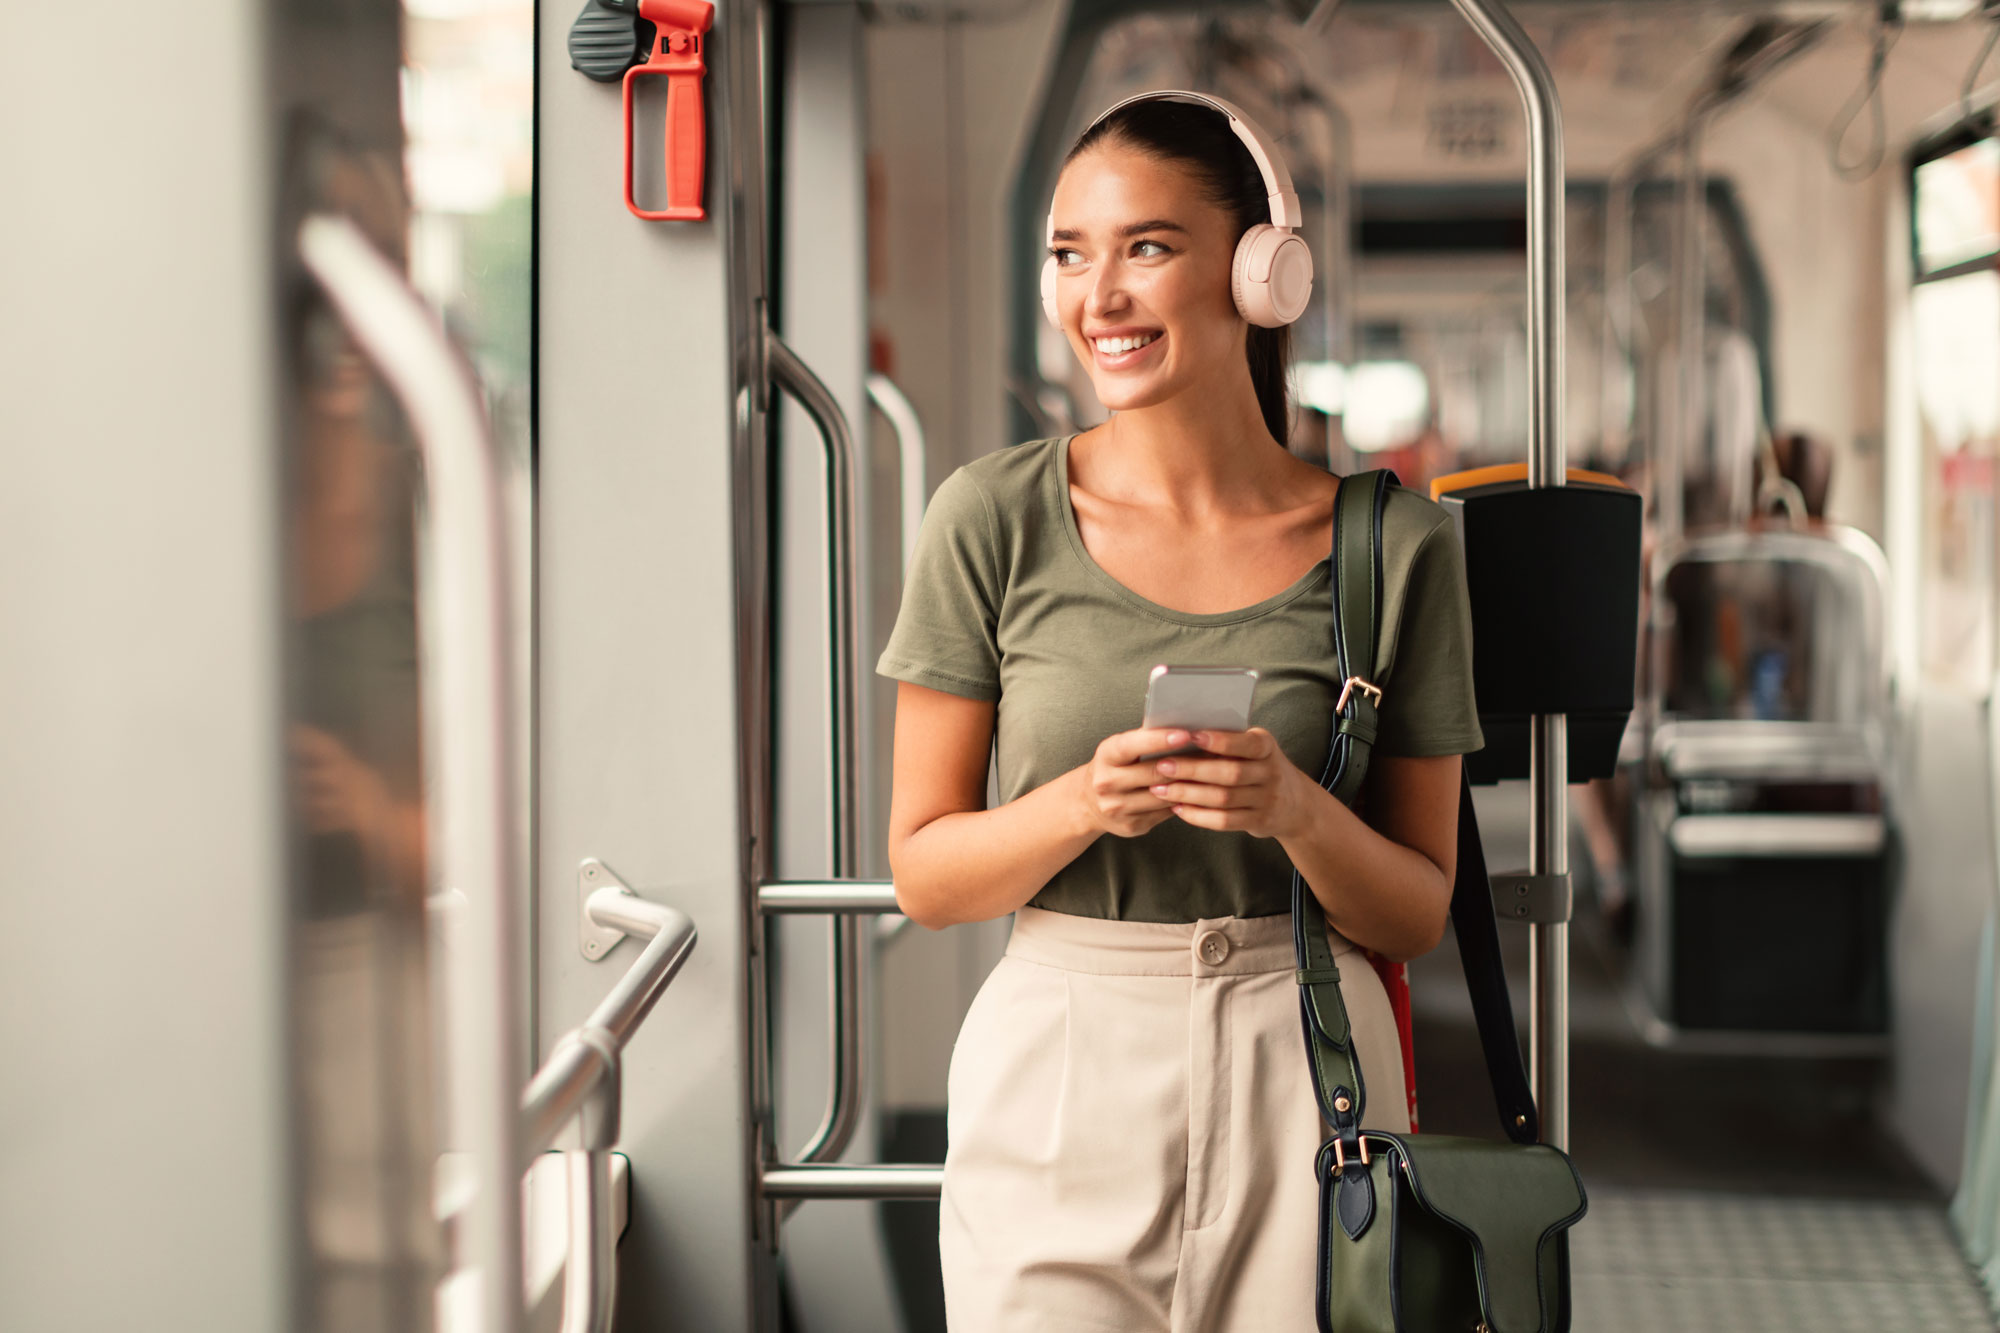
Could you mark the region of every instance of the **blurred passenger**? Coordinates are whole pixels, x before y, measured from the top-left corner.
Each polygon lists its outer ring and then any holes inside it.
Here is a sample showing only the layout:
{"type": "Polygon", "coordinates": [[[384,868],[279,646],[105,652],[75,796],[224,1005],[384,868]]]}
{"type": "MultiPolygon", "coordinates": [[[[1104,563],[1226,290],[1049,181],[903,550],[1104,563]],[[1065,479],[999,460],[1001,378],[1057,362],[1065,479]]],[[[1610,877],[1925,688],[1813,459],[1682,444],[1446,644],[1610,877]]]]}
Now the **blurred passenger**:
{"type": "Polygon", "coordinates": [[[328,311],[315,313],[300,400],[299,452],[293,471],[291,604],[298,619],[300,680],[290,737],[299,820],[306,835],[305,875],[310,908],[316,916],[361,910],[382,894],[419,897],[424,883],[424,816],[421,786],[410,452],[392,437],[375,377],[328,311]]]}
{"type": "MultiPolygon", "coordinates": [[[[294,692],[288,700],[295,866],[302,890],[293,955],[294,1027],[303,1217],[304,1321],[317,1333],[358,1333],[429,1325],[445,1254],[432,1188],[439,1142],[430,1045],[430,990],[414,546],[415,455],[395,403],[317,286],[301,280],[285,315],[293,364],[286,507],[294,692]]],[[[401,262],[406,215],[395,158],[354,148],[302,117],[290,152],[294,214],[338,213],[353,221],[380,253],[401,262]]]]}

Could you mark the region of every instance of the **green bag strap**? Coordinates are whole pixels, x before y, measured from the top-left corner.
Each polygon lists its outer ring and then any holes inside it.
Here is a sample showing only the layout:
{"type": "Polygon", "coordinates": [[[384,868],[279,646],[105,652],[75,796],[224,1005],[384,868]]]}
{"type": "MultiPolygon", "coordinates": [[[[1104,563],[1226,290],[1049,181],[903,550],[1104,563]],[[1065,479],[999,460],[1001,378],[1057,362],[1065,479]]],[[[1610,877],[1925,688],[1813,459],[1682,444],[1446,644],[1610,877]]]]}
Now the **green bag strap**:
{"type": "MultiPolygon", "coordinates": [[[[1376,734],[1376,704],[1381,694],[1374,681],[1382,585],[1380,525],[1394,474],[1384,469],[1345,477],[1337,491],[1332,538],[1332,601],[1336,664],[1343,683],[1321,785],[1349,806],[1358,794],[1376,734]]],[[[1347,1159],[1359,1164],[1359,1128],[1367,1094],[1339,984],[1339,970],[1324,932],[1324,914],[1295,867],[1291,882],[1295,950],[1305,1042],[1321,1115],[1344,1143],[1347,1159]]]]}
{"type": "MultiPolygon", "coordinates": [[[[1360,789],[1376,737],[1377,706],[1382,694],[1374,683],[1383,603],[1382,520],[1394,473],[1378,469],[1344,479],[1337,494],[1332,545],[1334,648],[1343,687],[1321,785],[1350,807],[1360,789]]],[[[1517,1144],[1539,1141],[1539,1121],[1522,1061],[1504,974],[1483,851],[1466,780],[1462,775],[1451,915],[1485,1059],[1504,1131],[1517,1144]]],[[[1324,916],[1296,868],[1292,876],[1292,910],[1302,1022],[1313,1081],[1322,1115],[1344,1144],[1346,1161],[1359,1163],[1359,1125],[1366,1093],[1339,984],[1339,969],[1319,924],[1324,916]]]]}

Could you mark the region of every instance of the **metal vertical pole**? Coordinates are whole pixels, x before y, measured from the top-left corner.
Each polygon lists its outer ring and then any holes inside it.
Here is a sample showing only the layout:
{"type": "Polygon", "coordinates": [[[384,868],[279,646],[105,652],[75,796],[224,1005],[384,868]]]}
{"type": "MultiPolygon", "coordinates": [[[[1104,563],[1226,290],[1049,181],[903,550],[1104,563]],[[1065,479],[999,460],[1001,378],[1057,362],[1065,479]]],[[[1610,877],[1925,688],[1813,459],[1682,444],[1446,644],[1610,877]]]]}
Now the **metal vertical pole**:
{"type": "Polygon", "coordinates": [[[1600,427],[1609,457],[1625,460],[1631,447],[1636,399],[1631,375],[1637,359],[1632,284],[1633,233],[1638,175],[1634,172],[1614,172],[1606,187],[1602,281],[1604,314],[1599,369],[1600,427]]]}
{"type": "MultiPolygon", "coordinates": [[[[1529,485],[1534,488],[1566,484],[1566,451],[1562,428],[1565,291],[1564,246],[1564,165],[1560,106],[1553,79],[1539,52],[1499,0],[1453,0],[1456,7],[1505,65],[1522,98],[1528,129],[1527,220],[1528,225],[1529,485]]],[[[1545,1142],[1568,1148],[1568,987],[1567,922],[1537,923],[1531,927],[1530,1067],[1545,1142]]],[[[1534,717],[1530,740],[1530,874],[1566,876],[1566,717],[1555,715],[1534,717]]]]}
{"type": "Polygon", "coordinates": [[[1660,477],[1658,544],[1663,548],[1679,538],[1685,526],[1685,484],[1688,468],[1700,458],[1706,435],[1707,419],[1705,377],[1705,193],[1701,179],[1700,150],[1703,117],[1698,113],[1690,116],[1680,143],[1680,175],[1677,192],[1675,327],[1677,384],[1674,429],[1667,434],[1660,477]]]}
{"type": "Polygon", "coordinates": [[[1348,368],[1356,356],[1353,244],[1352,130],[1350,118],[1336,101],[1316,92],[1311,103],[1322,113],[1328,137],[1327,152],[1321,164],[1321,177],[1326,196],[1322,210],[1326,234],[1322,246],[1326,276],[1323,282],[1328,359],[1348,368]]]}

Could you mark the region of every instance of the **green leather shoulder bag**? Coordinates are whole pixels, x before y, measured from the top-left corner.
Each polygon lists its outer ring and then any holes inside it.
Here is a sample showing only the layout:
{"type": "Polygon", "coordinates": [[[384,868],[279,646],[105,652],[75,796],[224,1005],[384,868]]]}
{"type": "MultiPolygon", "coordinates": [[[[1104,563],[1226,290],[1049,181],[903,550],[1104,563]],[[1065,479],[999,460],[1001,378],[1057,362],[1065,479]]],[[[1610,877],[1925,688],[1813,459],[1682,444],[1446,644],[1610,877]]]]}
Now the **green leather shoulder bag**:
{"type": "MultiPolygon", "coordinates": [[[[1314,1160],[1320,1191],[1315,1305],[1320,1333],[1567,1333],[1571,1320],[1568,1230],[1586,1211],[1583,1184],[1567,1154],[1539,1142],[1539,1124],[1517,1043],[1486,872],[1468,785],[1462,777],[1452,913],[1484,1055],[1508,1142],[1361,1129],[1366,1093],[1332,954],[1323,930],[1306,928],[1323,915],[1297,871],[1292,875],[1292,908],[1303,1033],[1321,1114],[1333,1131],[1314,1160]]],[[[1358,792],[1375,736],[1376,706],[1383,693],[1374,683],[1382,598],[1382,516],[1394,474],[1376,471],[1345,478],[1337,495],[1333,542],[1334,645],[1343,686],[1321,785],[1350,806],[1358,792]]]]}

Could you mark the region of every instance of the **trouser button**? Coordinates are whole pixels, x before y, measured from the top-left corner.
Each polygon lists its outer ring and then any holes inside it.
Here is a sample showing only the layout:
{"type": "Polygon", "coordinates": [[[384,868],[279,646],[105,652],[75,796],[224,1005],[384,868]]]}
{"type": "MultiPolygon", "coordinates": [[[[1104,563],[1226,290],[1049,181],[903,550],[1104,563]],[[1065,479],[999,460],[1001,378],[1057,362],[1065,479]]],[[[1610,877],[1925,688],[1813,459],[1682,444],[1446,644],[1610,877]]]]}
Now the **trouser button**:
{"type": "Polygon", "coordinates": [[[1199,959],[1211,966],[1220,965],[1227,957],[1230,946],[1227,937],[1219,931],[1204,931],[1196,940],[1196,954],[1199,959]]]}

